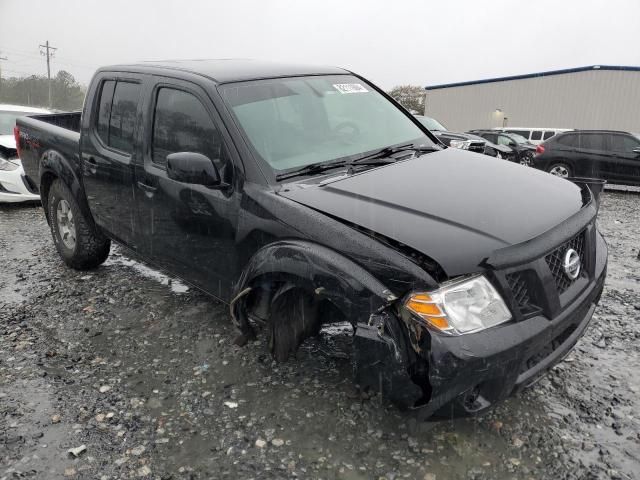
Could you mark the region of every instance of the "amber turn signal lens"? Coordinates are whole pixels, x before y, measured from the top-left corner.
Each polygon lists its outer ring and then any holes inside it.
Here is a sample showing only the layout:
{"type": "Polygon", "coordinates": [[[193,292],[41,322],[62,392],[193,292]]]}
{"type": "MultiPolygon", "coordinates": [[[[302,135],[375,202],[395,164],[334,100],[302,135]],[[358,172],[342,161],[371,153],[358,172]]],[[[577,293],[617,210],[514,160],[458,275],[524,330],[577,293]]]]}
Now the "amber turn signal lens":
{"type": "Polygon", "coordinates": [[[423,293],[410,295],[405,304],[406,308],[414,313],[433,326],[441,330],[446,330],[450,328],[446,315],[435,301],[430,295],[423,293]]]}

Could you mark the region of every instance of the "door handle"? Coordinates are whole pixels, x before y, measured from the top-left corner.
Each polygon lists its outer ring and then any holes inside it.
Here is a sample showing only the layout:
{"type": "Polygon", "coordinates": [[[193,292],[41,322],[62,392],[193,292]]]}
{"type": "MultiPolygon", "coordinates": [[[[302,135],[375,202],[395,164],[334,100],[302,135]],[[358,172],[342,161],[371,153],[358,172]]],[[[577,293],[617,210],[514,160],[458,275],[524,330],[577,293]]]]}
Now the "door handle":
{"type": "Polygon", "coordinates": [[[151,197],[156,192],[157,188],[146,184],[142,182],[138,181],[137,184],[139,188],[143,190],[148,197],[151,197]]]}

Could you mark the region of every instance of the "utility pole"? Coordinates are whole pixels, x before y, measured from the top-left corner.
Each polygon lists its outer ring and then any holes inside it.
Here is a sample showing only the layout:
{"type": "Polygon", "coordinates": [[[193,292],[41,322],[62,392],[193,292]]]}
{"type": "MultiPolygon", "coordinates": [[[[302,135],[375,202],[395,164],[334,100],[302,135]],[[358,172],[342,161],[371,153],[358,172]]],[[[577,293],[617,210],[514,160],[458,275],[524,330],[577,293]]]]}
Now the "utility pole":
{"type": "Polygon", "coordinates": [[[54,56],[55,50],[58,49],[49,45],[48,39],[44,45],[38,45],[45,51],[41,50],[40,53],[42,55],[46,55],[47,66],[48,88],[48,98],[49,108],[52,108],[52,88],[50,70],[50,58],[54,56]]]}
{"type": "MultiPolygon", "coordinates": [[[[2,76],[1,63],[0,64],[0,92],[1,90],[2,76]]],[[[6,56],[2,57],[1,55],[0,57],[0,61],[6,61],[9,59],[6,56]]]]}

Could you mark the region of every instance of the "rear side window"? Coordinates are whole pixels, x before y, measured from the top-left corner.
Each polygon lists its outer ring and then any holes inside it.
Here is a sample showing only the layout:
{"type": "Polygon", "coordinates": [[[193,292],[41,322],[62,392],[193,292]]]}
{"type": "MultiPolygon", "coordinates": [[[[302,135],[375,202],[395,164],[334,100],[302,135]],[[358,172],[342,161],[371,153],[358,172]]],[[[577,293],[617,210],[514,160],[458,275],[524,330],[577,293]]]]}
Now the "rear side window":
{"type": "Polygon", "coordinates": [[[97,134],[105,145],[108,145],[109,125],[114,88],[115,88],[115,81],[110,80],[103,83],[100,98],[98,111],[97,128],[97,134]]]}
{"type": "Polygon", "coordinates": [[[109,146],[128,153],[133,152],[133,136],[136,123],[136,118],[138,101],[140,94],[140,85],[135,83],[123,82],[117,81],[115,89],[113,99],[109,131],[109,146]]]}
{"type": "Polygon", "coordinates": [[[135,83],[109,80],[103,83],[100,96],[97,119],[96,132],[103,143],[108,146],[126,153],[133,153],[133,139],[136,122],[137,109],[140,93],[140,85],[135,83]]]}
{"type": "Polygon", "coordinates": [[[578,135],[576,134],[567,134],[557,137],[557,143],[563,146],[570,147],[578,147],[578,135]]]}
{"type": "Polygon", "coordinates": [[[191,152],[200,153],[212,160],[219,170],[223,170],[227,162],[227,157],[222,146],[222,139],[219,131],[203,105],[197,97],[184,91],[171,88],[161,88],[157,95],[153,126],[152,151],[152,161],[158,165],[165,166],[167,155],[177,152],[191,152]]]}
{"type": "Polygon", "coordinates": [[[611,135],[611,149],[614,151],[631,153],[635,149],[640,147],[640,141],[630,136],[624,135],[611,135]]]}
{"type": "Polygon", "coordinates": [[[545,131],[543,136],[543,140],[547,140],[555,135],[555,132],[553,131],[545,131]]]}
{"type": "Polygon", "coordinates": [[[584,133],[580,135],[580,146],[582,149],[595,150],[605,150],[605,137],[603,134],[591,133],[584,133]]]}
{"type": "Polygon", "coordinates": [[[541,131],[537,131],[537,130],[531,132],[531,140],[541,140],[542,138],[543,132],[541,131]]]}

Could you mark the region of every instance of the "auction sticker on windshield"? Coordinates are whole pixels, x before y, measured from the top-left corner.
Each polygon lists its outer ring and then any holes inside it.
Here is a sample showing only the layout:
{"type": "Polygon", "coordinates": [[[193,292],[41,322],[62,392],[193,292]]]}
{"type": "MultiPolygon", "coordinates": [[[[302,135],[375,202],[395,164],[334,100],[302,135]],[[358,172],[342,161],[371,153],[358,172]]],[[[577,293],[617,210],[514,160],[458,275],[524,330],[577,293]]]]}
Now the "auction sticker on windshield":
{"type": "Polygon", "coordinates": [[[341,93],[343,94],[358,93],[368,93],[368,90],[362,85],[358,83],[346,83],[342,84],[333,84],[333,87],[341,93]]]}

